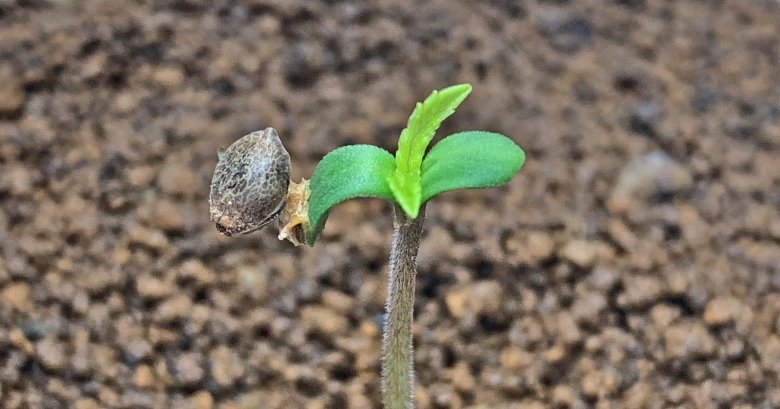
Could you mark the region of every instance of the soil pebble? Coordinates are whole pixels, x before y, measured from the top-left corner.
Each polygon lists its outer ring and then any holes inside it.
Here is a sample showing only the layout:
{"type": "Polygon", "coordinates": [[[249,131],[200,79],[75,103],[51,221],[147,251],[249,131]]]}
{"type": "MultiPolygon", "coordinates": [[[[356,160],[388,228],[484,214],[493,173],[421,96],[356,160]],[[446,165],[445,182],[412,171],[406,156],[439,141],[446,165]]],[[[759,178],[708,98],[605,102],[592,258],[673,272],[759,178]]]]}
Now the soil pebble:
{"type": "Polygon", "coordinates": [[[30,298],[30,290],[28,285],[23,282],[19,282],[11,284],[5,286],[0,293],[0,300],[6,308],[24,313],[26,313],[30,311],[33,305],[30,298]]]}
{"type": "Polygon", "coordinates": [[[191,387],[198,384],[203,380],[205,372],[202,365],[202,358],[200,354],[194,353],[186,353],[177,358],[176,358],[171,369],[174,382],[177,386],[184,387],[191,387]]]}
{"type": "Polygon", "coordinates": [[[324,154],[343,145],[372,143],[392,153],[416,101],[449,84],[471,82],[474,91],[438,131],[433,143],[455,132],[481,128],[506,135],[523,147],[528,159],[516,177],[500,188],[442,193],[428,203],[418,263],[414,330],[416,398],[419,409],[496,408],[780,408],[780,188],[780,109],[777,70],[780,7],[773,1],[584,1],[389,2],[273,0],[143,2],[0,0],[0,400],[2,408],[220,408],[381,408],[380,367],[388,252],[392,234],[392,207],[380,199],[350,200],[333,208],[315,247],[294,247],[277,241],[274,227],[227,239],[208,220],[208,190],[220,148],[253,131],[274,126],[291,155],[294,179],[309,178],[324,154]]]}
{"type": "Polygon", "coordinates": [[[670,358],[692,359],[705,358],[710,356],[715,352],[716,346],[716,341],[703,325],[691,322],[685,322],[670,327],[664,332],[665,348],[670,358]]]}
{"type": "Polygon", "coordinates": [[[444,299],[448,311],[453,317],[459,319],[464,317],[469,314],[494,314],[499,312],[501,301],[503,298],[503,288],[497,281],[483,281],[471,285],[462,289],[452,291],[445,295],[444,299]]]}
{"type": "Polygon", "coordinates": [[[693,186],[693,179],[689,170],[676,161],[669,155],[662,151],[654,151],[646,155],[637,158],[628,163],[620,173],[608,199],[608,207],[614,212],[624,212],[643,201],[658,200],[665,195],[676,195],[687,191],[693,186]]]}
{"type": "Polygon", "coordinates": [[[36,353],[42,365],[47,369],[56,372],[63,370],[67,362],[67,356],[66,358],[65,348],[63,344],[51,338],[45,338],[36,344],[36,353]]]}
{"type": "Polygon", "coordinates": [[[233,351],[221,345],[210,353],[210,362],[211,374],[214,380],[219,386],[224,388],[229,387],[244,376],[245,371],[243,363],[240,357],[233,351]]]}
{"type": "Polygon", "coordinates": [[[21,84],[13,79],[0,76],[0,83],[3,83],[0,87],[0,118],[9,118],[17,116],[21,112],[24,107],[27,97],[21,84]]]}

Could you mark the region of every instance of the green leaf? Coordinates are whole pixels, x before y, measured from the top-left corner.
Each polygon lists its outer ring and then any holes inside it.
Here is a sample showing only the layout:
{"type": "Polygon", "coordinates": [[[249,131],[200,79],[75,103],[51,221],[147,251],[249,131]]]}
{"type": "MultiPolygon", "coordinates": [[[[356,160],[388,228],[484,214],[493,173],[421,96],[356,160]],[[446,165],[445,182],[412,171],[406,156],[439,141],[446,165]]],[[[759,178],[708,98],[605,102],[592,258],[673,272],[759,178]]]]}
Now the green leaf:
{"type": "Polygon", "coordinates": [[[421,103],[417,104],[405,128],[401,133],[395,159],[395,170],[389,178],[389,185],[398,203],[409,216],[413,218],[417,217],[422,200],[421,175],[420,170],[427,147],[434,136],[435,132],[443,121],[452,114],[473,89],[470,84],[459,84],[439,91],[435,91],[421,103]]]}
{"type": "Polygon", "coordinates": [[[525,161],[525,153],[514,141],[500,134],[481,131],[468,131],[454,134],[443,139],[434,146],[425,158],[422,165],[422,203],[443,192],[460,189],[495,187],[506,183],[519,171],[525,161]]]}
{"type": "Polygon", "coordinates": [[[392,173],[395,166],[393,156],[388,152],[375,146],[367,145],[352,145],[339,148],[327,154],[318,164],[313,174],[309,185],[310,191],[308,215],[310,227],[306,234],[306,240],[309,245],[313,245],[325,225],[329,210],[336,205],[348,199],[360,197],[375,197],[394,201],[393,195],[388,185],[387,179],[392,173]]]}

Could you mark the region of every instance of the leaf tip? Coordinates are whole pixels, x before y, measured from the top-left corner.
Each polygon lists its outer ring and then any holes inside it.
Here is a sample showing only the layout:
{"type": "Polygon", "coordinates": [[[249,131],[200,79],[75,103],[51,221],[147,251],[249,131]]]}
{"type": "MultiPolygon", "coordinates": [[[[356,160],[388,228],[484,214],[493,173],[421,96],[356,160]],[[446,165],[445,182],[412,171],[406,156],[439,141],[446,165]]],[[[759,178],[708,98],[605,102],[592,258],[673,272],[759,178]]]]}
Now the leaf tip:
{"type": "Polygon", "coordinates": [[[415,205],[411,203],[405,201],[399,203],[404,212],[412,219],[416,219],[419,214],[419,205],[415,205]]]}

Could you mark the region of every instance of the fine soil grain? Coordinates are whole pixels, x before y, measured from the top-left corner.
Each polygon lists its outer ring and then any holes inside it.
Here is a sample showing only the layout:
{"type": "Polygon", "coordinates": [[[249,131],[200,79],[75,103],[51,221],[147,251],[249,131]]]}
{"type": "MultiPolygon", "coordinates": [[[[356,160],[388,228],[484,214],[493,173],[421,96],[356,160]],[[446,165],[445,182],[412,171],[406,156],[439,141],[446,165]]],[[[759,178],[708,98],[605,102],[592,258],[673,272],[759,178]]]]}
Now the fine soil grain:
{"type": "Polygon", "coordinates": [[[176,0],[136,1],[0,0],[0,407],[15,408],[361,408],[379,407],[379,357],[387,256],[392,227],[390,206],[380,201],[352,201],[335,208],[315,248],[292,247],[269,229],[247,236],[223,238],[208,219],[208,191],[219,148],[252,131],[274,126],[291,154],[294,180],[308,177],[323,154],[344,144],[371,143],[392,151],[414,103],[434,89],[461,82],[472,82],[475,91],[439,133],[480,128],[507,134],[526,150],[528,163],[506,188],[445,194],[429,204],[420,256],[414,330],[418,408],[780,408],[780,4],[772,0],[675,1],[561,0],[430,1],[176,0]]]}

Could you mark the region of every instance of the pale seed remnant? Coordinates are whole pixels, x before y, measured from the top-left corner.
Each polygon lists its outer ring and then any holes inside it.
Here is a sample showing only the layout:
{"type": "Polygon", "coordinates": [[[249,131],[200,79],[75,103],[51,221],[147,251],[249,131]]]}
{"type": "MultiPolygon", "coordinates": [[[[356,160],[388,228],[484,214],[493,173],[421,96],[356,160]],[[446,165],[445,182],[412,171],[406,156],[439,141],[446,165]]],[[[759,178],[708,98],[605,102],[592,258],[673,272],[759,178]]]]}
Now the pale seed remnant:
{"type": "Polygon", "coordinates": [[[279,240],[287,239],[296,246],[300,246],[305,240],[305,233],[309,228],[309,223],[308,212],[310,191],[308,180],[303,179],[300,183],[291,182],[289,188],[285,206],[279,217],[279,224],[280,232],[278,236],[279,240]]]}

